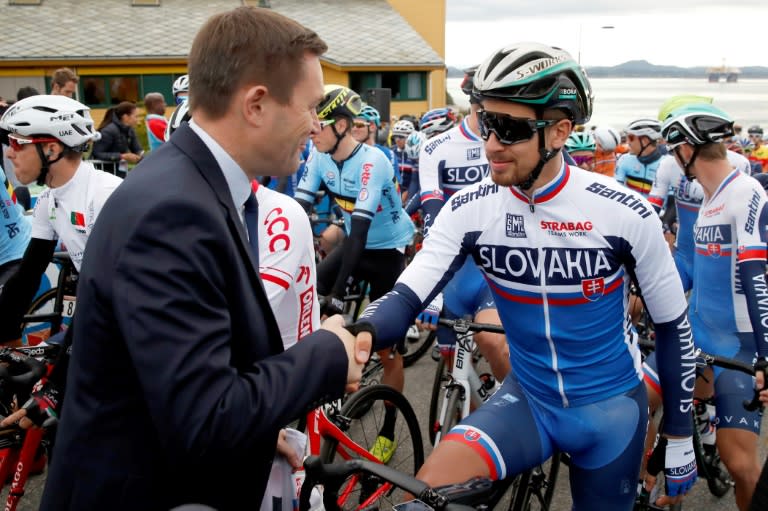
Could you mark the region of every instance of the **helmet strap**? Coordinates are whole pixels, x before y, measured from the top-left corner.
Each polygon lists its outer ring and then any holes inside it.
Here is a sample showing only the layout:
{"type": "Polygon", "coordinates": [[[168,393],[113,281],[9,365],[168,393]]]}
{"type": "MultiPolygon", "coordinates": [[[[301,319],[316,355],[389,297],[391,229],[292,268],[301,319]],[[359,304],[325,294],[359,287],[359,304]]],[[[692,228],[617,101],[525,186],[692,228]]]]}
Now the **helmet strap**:
{"type": "Polygon", "coordinates": [[[638,140],[640,144],[640,150],[638,154],[638,156],[642,155],[646,148],[652,145],[656,145],[656,142],[652,140],[648,137],[649,141],[647,144],[643,144],[640,138],[638,136],[638,140]]]}
{"type": "Polygon", "coordinates": [[[527,192],[531,188],[542,172],[544,165],[557,155],[560,149],[547,149],[545,146],[545,136],[544,132],[545,128],[538,128],[539,142],[539,148],[540,160],[522,184],[518,185],[521,189],[527,192]]]}
{"type": "Polygon", "coordinates": [[[336,129],[336,123],[332,124],[331,128],[336,138],[336,141],[333,147],[328,151],[326,153],[332,156],[336,153],[338,149],[341,142],[350,130],[350,126],[348,121],[347,128],[340,134],[336,129]]]}
{"type": "Polygon", "coordinates": [[[696,159],[697,158],[700,146],[694,145],[692,154],[690,160],[686,162],[682,157],[679,151],[679,148],[675,148],[674,150],[677,157],[683,165],[683,168],[685,176],[689,181],[693,181],[696,178],[689,172],[696,159]]]}
{"type": "Polygon", "coordinates": [[[36,182],[38,186],[47,185],[46,180],[50,169],[50,165],[55,163],[62,159],[64,155],[64,151],[62,151],[56,159],[51,161],[48,157],[44,152],[40,144],[34,144],[41,162],[41,170],[36,182]]]}

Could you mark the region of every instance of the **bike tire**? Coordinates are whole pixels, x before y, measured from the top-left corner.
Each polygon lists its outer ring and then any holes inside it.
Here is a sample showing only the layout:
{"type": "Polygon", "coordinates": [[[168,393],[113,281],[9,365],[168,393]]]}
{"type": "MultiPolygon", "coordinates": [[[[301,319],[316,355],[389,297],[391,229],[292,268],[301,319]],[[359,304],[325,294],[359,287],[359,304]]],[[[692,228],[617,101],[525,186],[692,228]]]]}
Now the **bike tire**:
{"type": "MultiPolygon", "coordinates": [[[[423,443],[417,418],[409,402],[401,393],[386,385],[376,385],[362,389],[351,396],[341,409],[340,415],[345,418],[341,427],[345,435],[364,449],[370,451],[374,444],[384,418],[384,403],[391,403],[397,410],[395,429],[395,438],[397,446],[392,457],[387,464],[396,470],[415,476],[424,461],[423,443]],[[369,410],[364,414],[360,413],[364,409],[369,410]]],[[[348,491],[340,505],[340,509],[356,509],[363,501],[384,482],[370,475],[358,478],[355,474],[342,487],[341,492],[348,491]]],[[[336,438],[324,437],[320,456],[324,463],[332,463],[335,459],[358,455],[343,450],[336,438]]],[[[402,490],[394,489],[380,496],[378,503],[389,507],[404,500],[405,496],[402,490]]]]}
{"type": "Polygon", "coordinates": [[[428,424],[428,431],[430,443],[434,446],[436,435],[440,428],[438,420],[439,409],[445,389],[443,388],[445,380],[446,370],[446,362],[444,358],[440,357],[433,382],[432,392],[430,402],[428,424]]]}
{"type": "Polygon", "coordinates": [[[513,493],[509,509],[513,511],[549,511],[554,495],[554,491],[561,465],[561,453],[555,453],[550,459],[548,465],[540,465],[519,475],[513,483],[513,493]]]}
{"type": "MultiPolygon", "coordinates": [[[[53,313],[57,294],[59,288],[54,287],[46,291],[36,298],[31,304],[25,316],[31,316],[36,314],[49,313],[53,313]]],[[[21,322],[22,344],[28,344],[27,335],[30,333],[47,330],[51,330],[52,321],[34,321],[27,318],[21,322]]],[[[64,318],[61,318],[61,324],[64,324],[64,318]]],[[[49,334],[53,335],[54,331],[49,334]]]]}
{"type": "Polygon", "coordinates": [[[422,332],[419,339],[413,340],[407,338],[403,341],[407,351],[403,355],[403,363],[404,367],[408,367],[412,365],[422,357],[431,347],[435,341],[436,337],[436,331],[429,331],[428,333],[422,332]]]}
{"type": "Polygon", "coordinates": [[[440,428],[440,438],[443,439],[453,427],[459,423],[462,417],[463,405],[463,401],[467,398],[464,394],[464,388],[459,385],[453,385],[447,389],[448,396],[446,404],[446,408],[445,419],[440,428]]]}

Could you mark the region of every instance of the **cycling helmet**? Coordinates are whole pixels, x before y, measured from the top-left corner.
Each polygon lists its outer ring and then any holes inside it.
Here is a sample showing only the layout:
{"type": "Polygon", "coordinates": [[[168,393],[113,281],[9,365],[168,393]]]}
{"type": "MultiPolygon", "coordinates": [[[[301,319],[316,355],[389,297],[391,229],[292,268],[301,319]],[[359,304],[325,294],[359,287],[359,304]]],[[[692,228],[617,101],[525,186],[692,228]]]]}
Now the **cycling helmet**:
{"type": "Polygon", "coordinates": [[[689,104],[700,103],[713,103],[713,98],[711,97],[692,95],[678,95],[670,98],[661,105],[657,119],[662,122],[667,118],[672,111],[689,104]]]}
{"type": "Polygon", "coordinates": [[[750,126],[748,130],[748,134],[750,135],[754,134],[763,135],[763,129],[758,125],[752,125],[754,126],[750,126]]]}
{"type": "Polygon", "coordinates": [[[435,135],[443,132],[455,126],[457,121],[455,113],[450,108],[437,108],[429,111],[423,115],[420,121],[420,130],[429,138],[435,135]]]}
{"type": "Polygon", "coordinates": [[[591,117],[593,101],[592,89],[584,69],[565,50],[537,43],[524,42],[507,46],[497,51],[482,63],[475,72],[473,80],[474,84],[473,92],[481,99],[492,98],[527,104],[537,109],[539,119],[544,109],[560,109],[568,113],[574,124],[586,124],[591,117]]]}
{"type": "MultiPolygon", "coordinates": [[[[47,137],[59,140],[69,151],[82,152],[87,150],[90,142],[100,138],[99,132],[95,130],[89,107],[67,96],[57,95],[36,95],[18,101],[8,108],[0,120],[0,129],[4,140],[8,134],[16,134],[28,137],[47,137]]],[[[35,144],[41,163],[41,171],[36,182],[40,185],[44,184],[51,164],[57,162],[65,155],[63,151],[56,160],[49,161],[49,155],[43,153],[42,146],[35,144]]]]}
{"type": "Polygon", "coordinates": [[[178,105],[167,124],[165,134],[165,141],[169,140],[174,131],[181,126],[182,123],[187,122],[191,119],[191,114],[189,111],[189,101],[185,101],[178,105]]]}
{"type": "MultiPolygon", "coordinates": [[[[683,143],[690,144],[694,149],[689,162],[681,161],[684,171],[687,178],[692,179],[689,171],[695,160],[701,146],[712,143],[719,143],[734,134],[733,127],[734,121],[722,110],[709,104],[691,104],[672,111],[668,116],[662,128],[662,134],[667,143],[670,150],[674,150],[683,143]]],[[[678,158],[682,160],[680,153],[676,152],[678,158]]]]}
{"type": "Polygon", "coordinates": [[[565,144],[566,150],[571,153],[581,151],[595,152],[595,140],[591,133],[583,132],[572,132],[565,144]]]}
{"type": "Polygon", "coordinates": [[[596,142],[600,144],[601,148],[606,151],[614,151],[621,141],[621,135],[613,128],[606,127],[604,128],[596,128],[592,134],[596,142]]]}
{"type": "Polygon", "coordinates": [[[392,129],[392,136],[397,136],[406,137],[412,133],[415,129],[413,123],[407,120],[398,120],[394,125],[392,129]]]}
{"type": "Polygon", "coordinates": [[[377,109],[369,105],[364,105],[359,113],[356,117],[364,119],[369,122],[374,122],[377,128],[381,126],[381,118],[379,113],[377,109]]]}
{"type": "Polygon", "coordinates": [[[636,136],[645,136],[653,141],[661,139],[661,123],[655,119],[645,118],[636,120],[630,123],[625,130],[627,134],[632,134],[636,136]]]}
{"type": "Polygon", "coordinates": [[[185,74],[177,78],[174,82],[172,86],[172,90],[174,97],[180,93],[185,92],[189,92],[189,80],[188,75],[185,74]]]}
{"type": "Polygon", "coordinates": [[[413,131],[407,138],[405,144],[405,150],[406,156],[412,160],[417,160],[419,157],[420,150],[427,137],[425,134],[419,131],[413,131]]]}
{"type": "Polygon", "coordinates": [[[339,85],[330,84],[325,86],[324,90],[325,94],[323,99],[317,107],[317,113],[318,117],[321,121],[328,120],[341,116],[350,119],[357,117],[362,109],[362,101],[359,95],[349,88],[339,85]]]}
{"type": "Polygon", "coordinates": [[[463,93],[469,96],[473,95],[474,82],[473,78],[479,66],[474,66],[464,70],[465,74],[460,86],[463,93]]]}

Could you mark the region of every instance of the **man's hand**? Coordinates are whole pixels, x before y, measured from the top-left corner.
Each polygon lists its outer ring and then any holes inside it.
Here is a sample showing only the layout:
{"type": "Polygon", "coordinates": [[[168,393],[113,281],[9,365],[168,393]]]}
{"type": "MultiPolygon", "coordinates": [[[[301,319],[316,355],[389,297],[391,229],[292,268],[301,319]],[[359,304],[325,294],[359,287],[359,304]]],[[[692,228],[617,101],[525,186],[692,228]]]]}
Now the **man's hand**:
{"type": "Polygon", "coordinates": [[[755,388],[761,391],[759,395],[760,400],[764,405],[768,405],[768,388],[766,388],[766,379],[764,370],[757,370],[755,374],[755,388]]]}
{"type": "Polygon", "coordinates": [[[285,429],[281,429],[278,438],[277,449],[277,453],[285,458],[292,468],[297,469],[303,467],[301,457],[290,444],[287,440],[287,433],[285,429]]]}
{"type": "Polygon", "coordinates": [[[362,368],[369,358],[372,345],[372,337],[370,333],[362,332],[355,337],[344,327],[344,318],[340,315],[334,315],[326,320],[322,325],[321,328],[328,330],[337,335],[344,344],[348,359],[348,373],[346,391],[352,392],[358,389],[362,375],[362,368]]]}
{"type": "Polygon", "coordinates": [[[665,477],[666,495],[659,498],[654,504],[662,507],[681,502],[683,497],[693,486],[697,477],[697,469],[692,437],[678,438],[661,437],[648,462],[647,469],[648,474],[645,479],[645,488],[649,491],[655,485],[656,477],[663,467],[665,477]]]}
{"type": "Polygon", "coordinates": [[[442,293],[438,293],[433,300],[427,307],[425,310],[418,314],[415,322],[420,330],[436,330],[440,313],[443,307],[443,298],[442,293]]]}
{"type": "Polygon", "coordinates": [[[27,429],[33,426],[44,427],[49,427],[55,425],[58,421],[58,411],[60,404],[60,393],[57,387],[51,383],[46,381],[37,385],[30,398],[21,408],[7,417],[0,421],[0,427],[7,427],[12,425],[18,421],[20,428],[27,429]]]}

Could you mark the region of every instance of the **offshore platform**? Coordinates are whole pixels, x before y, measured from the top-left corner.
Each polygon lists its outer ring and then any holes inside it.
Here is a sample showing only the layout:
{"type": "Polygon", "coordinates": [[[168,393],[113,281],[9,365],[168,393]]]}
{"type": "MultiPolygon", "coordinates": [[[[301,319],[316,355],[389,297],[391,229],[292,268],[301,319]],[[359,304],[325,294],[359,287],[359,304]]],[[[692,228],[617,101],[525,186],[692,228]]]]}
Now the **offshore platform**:
{"type": "Polygon", "coordinates": [[[715,83],[724,80],[729,83],[734,83],[738,81],[738,77],[741,72],[741,70],[735,67],[728,67],[725,63],[724,59],[721,66],[707,68],[708,82],[715,83]]]}

